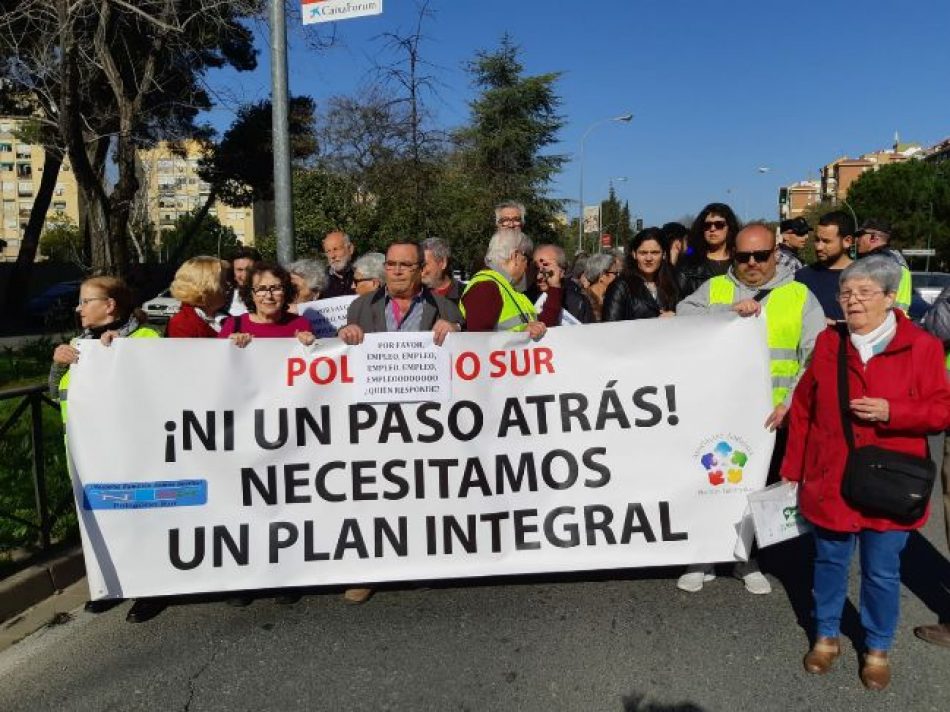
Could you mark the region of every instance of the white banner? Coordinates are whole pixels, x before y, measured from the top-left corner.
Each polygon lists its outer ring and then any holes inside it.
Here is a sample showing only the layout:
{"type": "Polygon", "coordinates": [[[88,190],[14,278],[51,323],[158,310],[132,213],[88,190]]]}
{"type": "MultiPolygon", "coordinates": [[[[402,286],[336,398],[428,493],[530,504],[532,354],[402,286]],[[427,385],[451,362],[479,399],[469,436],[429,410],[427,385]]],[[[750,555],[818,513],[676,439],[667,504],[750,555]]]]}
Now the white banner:
{"type": "Polygon", "coordinates": [[[382,14],[383,8],[383,0],[302,0],[301,9],[303,24],[321,23],[366,16],[382,14]]]}
{"type": "Polygon", "coordinates": [[[723,315],[602,324],[550,331],[537,343],[520,334],[450,334],[445,343],[452,371],[450,402],[373,405],[355,402],[354,348],[332,339],[309,349],[290,339],[258,339],[242,350],[220,340],[116,340],[110,348],[89,341],[72,375],[67,432],[92,597],[144,596],[193,592],[649,566],[731,560],[747,495],[763,486],[774,439],[762,426],[771,408],[764,320],[723,315]]]}

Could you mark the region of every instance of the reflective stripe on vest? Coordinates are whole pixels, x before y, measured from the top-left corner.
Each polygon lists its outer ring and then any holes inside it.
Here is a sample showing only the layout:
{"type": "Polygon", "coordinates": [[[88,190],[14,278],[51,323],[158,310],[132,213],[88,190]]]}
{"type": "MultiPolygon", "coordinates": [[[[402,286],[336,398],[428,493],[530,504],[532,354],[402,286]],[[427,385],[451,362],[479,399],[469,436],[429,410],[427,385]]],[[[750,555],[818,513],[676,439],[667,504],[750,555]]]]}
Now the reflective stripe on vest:
{"type": "Polygon", "coordinates": [[[901,278],[897,292],[895,305],[907,314],[912,300],[912,278],[910,270],[905,267],[901,267],[901,278]]]}
{"type": "Polygon", "coordinates": [[[478,272],[468,282],[462,295],[463,299],[459,305],[464,318],[466,312],[464,302],[464,296],[474,285],[485,282],[492,282],[497,285],[502,301],[502,305],[494,331],[525,331],[528,323],[537,320],[537,313],[535,307],[527,297],[513,288],[507,278],[497,271],[486,269],[478,272]]]}
{"type": "MultiPolygon", "coordinates": [[[[764,300],[770,361],[770,370],[774,406],[784,402],[801,368],[798,358],[798,349],[801,339],[803,323],[802,316],[808,293],[807,286],[797,282],[789,282],[771,291],[764,300]]],[[[733,304],[735,295],[735,284],[726,275],[713,277],[710,284],[709,304],[733,304]]]]}
{"type": "MultiPolygon", "coordinates": [[[[67,403],[71,369],[61,377],[59,384],[59,401],[62,420],[64,426],[66,425],[67,417],[67,403]]],[[[149,326],[141,326],[129,335],[127,338],[159,338],[160,334],[149,326]]],[[[75,345],[79,338],[71,340],[70,345],[75,345]]]]}

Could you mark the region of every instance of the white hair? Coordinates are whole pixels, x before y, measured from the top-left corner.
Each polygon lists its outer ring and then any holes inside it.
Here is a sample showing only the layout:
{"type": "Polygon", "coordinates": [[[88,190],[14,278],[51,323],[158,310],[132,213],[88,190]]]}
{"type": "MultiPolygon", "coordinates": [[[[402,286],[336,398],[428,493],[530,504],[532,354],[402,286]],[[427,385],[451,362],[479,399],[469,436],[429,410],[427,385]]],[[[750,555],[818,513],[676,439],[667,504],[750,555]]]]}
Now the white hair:
{"type": "Polygon", "coordinates": [[[533,251],[533,245],[530,239],[518,229],[502,228],[495,232],[490,240],[485,257],[485,262],[488,267],[495,269],[502,267],[511,258],[513,253],[521,252],[529,257],[533,251]]]}
{"type": "Polygon", "coordinates": [[[384,254],[377,252],[371,252],[363,255],[354,262],[353,267],[354,273],[359,272],[363,277],[367,278],[378,279],[382,284],[385,280],[385,272],[384,263],[386,258],[384,254]]]}
{"type": "Polygon", "coordinates": [[[893,259],[884,255],[871,255],[853,262],[841,272],[839,279],[839,287],[843,286],[847,280],[868,278],[877,284],[886,293],[894,293],[898,291],[902,275],[901,266],[893,259]]]}

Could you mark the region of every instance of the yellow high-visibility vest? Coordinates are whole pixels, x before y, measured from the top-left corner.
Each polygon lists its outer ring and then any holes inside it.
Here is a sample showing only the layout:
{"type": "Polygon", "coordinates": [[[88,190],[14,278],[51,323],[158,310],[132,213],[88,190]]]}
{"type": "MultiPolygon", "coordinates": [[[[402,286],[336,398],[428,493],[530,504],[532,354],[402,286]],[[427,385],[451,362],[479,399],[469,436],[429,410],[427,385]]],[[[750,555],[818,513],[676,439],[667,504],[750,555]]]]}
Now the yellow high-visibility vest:
{"type": "Polygon", "coordinates": [[[514,289],[506,277],[497,271],[489,269],[485,269],[478,272],[469,280],[463,293],[463,300],[459,305],[463,316],[465,316],[464,296],[474,285],[485,282],[492,282],[497,285],[502,299],[502,306],[494,331],[525,331],[528,323],[537,320],[538,316],[534,306],[528,297],[514,289]]]}
{"type": "MultiPolygon", "coordinates": [[[[805,285],[792,281],[770,291],[765,300],[764,307],[766,316],[767,338],[770,356],[770,371],[774,406],[784,402],[801,368],[798,358],[798,348],[801,340],[803,324],[803,310],[809,292],[805,285]]],[[[735,284],[725,274],[713,278],[710,283],[710,304],[734,304],[735,284]]]]}

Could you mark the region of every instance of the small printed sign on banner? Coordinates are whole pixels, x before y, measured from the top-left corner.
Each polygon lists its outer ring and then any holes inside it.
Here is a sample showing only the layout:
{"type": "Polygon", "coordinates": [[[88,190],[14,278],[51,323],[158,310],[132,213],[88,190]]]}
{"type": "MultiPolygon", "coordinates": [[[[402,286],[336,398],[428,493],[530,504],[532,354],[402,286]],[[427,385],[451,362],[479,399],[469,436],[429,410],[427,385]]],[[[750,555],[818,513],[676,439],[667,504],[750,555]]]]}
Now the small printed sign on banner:
{"type": "Polygon", "coordinates": [[[361,402],[380,403],[447,402],[451,394],[450,367],[449,353],[445,348],[435,345],[432,332],[397,333],[366,334],[360,348],[354,355],[358,398],[361,402]]]}

